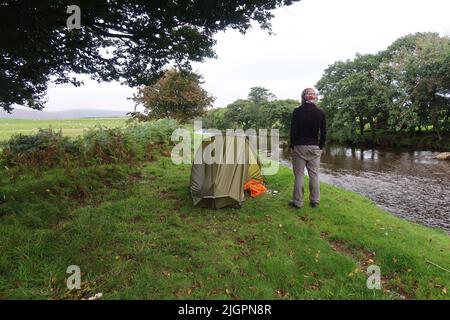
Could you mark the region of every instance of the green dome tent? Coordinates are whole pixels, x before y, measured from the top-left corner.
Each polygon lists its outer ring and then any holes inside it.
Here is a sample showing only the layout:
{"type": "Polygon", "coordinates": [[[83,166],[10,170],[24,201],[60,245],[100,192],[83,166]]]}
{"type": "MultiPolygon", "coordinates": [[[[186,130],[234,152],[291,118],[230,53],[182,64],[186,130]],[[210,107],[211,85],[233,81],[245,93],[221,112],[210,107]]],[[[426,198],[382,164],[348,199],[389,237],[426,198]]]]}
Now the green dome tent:
{"type": "Polygon", "coordinates": [[[217,209],[230,206],[240,206],[244,200],[245,195],[244,190],[244,184],[252,179],[263,182],[263,177],[261,173],[261,166],[256,151],[252,147],[248,138],[243,135],[234,135],[232,136],[221,137],[213,136],[207,141],[203,141],[201,147],[197,150],[192,168],[190,182],[190,189],[193,200],[195,206],[205,207],[217,209]],[[203,159],[209,155],[215,157],[216,161],[203,159]]]}

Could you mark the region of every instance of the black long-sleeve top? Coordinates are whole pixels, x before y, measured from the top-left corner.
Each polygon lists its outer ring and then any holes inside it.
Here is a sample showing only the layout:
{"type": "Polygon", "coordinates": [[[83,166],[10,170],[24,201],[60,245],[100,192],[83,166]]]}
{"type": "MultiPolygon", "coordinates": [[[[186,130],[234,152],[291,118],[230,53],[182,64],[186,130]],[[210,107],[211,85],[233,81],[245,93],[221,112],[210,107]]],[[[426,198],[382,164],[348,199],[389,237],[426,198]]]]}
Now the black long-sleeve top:
{"type": "Polygon", "coordinates": [[[293,111],[291,122],[290,141],[290,146],[293,147],[296,145],[318,145],[321,150],[325,144],[326,136],[326,119],[324,110],[313,103],[304,103],[293,111]],[[319,136],[319,131],[320,133],[320,139],[319,136]]]}

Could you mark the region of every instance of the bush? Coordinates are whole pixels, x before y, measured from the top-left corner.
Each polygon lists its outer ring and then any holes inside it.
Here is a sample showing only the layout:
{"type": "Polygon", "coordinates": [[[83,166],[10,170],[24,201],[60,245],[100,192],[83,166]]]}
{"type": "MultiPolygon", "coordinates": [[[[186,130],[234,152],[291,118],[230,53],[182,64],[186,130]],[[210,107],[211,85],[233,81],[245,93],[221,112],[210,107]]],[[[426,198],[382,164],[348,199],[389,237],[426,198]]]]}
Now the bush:
{"type": "Polygon", "coordinates": [[[61,131],[57,132],[50,129],[40,129],[35,135],[16,135],[9,140],[0,154],[0,161],[3,166],[25,168],[48,168],[66,165],[72,165],[87,166],[101,164],[126,163],[132,163],[136,161],[152,160],[159,155],[167,155],[171,143],[170,139],[172,132],[177,128],[177,122],[169,119],[163,119],[153,122],[132,124],[124,128],[107,128],[99,126],[89,130],[83,136],[76,139],[71,139],[64,137],[61,131]]]}
{"type": "Polygon", "coordinates": [[[106,128],[99,126],[90,130],[79,140],[82,146],[83,154],[82,158],[84,165],[131,162],[135,159],[135,155],[122,130],[118,128],[106,128]]]}
{"type": "Polygon", "coordinates": [[[172,133],[177,127],[177,121],[170,119],[162,119],[154,122],[135,124],[131,125],[124,129],[125,136],[130,146],[132,146],[138,160],[152,160],[160,154],[166,154],[171,144],[170,140],[172,133]]]}
{"type": "Polygon", "coordinates": [[[3,164],[10,167],[19,166],[24,166],[37,168],[41,166],[48,167],[53,167],[61,165],[65,162],[73,160],[80,156],[81,152],[79,143],[63,136],[61,131],[57,132],[50,129],[39,129],[38,133],[31,135],[25,135],[21,134],[13,136],[7,143],[1,154],[0,158],[3,164]]]}

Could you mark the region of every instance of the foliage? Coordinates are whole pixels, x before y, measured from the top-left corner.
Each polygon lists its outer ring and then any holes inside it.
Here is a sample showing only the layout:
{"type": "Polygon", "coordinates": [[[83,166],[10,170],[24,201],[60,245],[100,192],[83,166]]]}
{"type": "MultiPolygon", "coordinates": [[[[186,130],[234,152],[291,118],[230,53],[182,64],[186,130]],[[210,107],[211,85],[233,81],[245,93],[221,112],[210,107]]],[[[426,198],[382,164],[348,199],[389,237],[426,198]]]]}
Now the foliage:
{"type": "Polygon", "coordinates": [[[233,128],[233,124],[228,121],[228,119],[225,119],[225,113],[227,112],[227,108],[215,108],[210,110],[200,119],[203,121],[202,125],[206,128],[214,128],[222,130],[225,129],[229,128],[233,128]]]}
{"type": "Polygon", "coordinates": [[[266,120],[267,126],[268,128],[279,129],[280,131],[280,135],[286,137],[289,135],[292,113],[294,109],[300,105],[299,101],[292,99],[286,99],[282,100],[276,100],[268,102],[263,105],[263,114],[266,120]]]}
{"type": "Polygon", "coordinates": [[[4,164],[9,167],[20,166],[26,165],[30,167],[36,167],[41,166],[48,167],[52,167],[60,165],[65,161],[70,161],[81,155],[81,149],[79,144],[75,141],[63,136],[61,131],[57,132],[51,129],[40,129],[35,135],[25,135],[21,134],[14,136],[7,142],[6,146],[1,155],[1,159],[4,164]]]}
{"type": "Polygon", "coordinates": [[[261,87],[252,87],[248,96],[248,101],[257,106],[259,106],[263,104],[276,98],[275,95],[270,92],[267,88],[261,87]]]}
{"type": "Polygon", "coordinates": [[[442,139],[444,135],[450,135],[450,39],[446,37],[440,37],[435,33],[418,33],[400,38],[385,50],[376,54],[356,55],[355,60],[339,61],[328,67],[323,76],[316,85],[321,94],[321,106],[326,109],[329,118],[330,138],[340,141],[356,141],[365,135],[366,130],[370,129],[371,138],[376,138],[377,131],[407,133],[414,133],[430,127],[442,139]]]}
{"type": "Polygon", "coordinates": [[[247,99],[239,99],[230,104],[225,108],[215,109],[211,110],[204,118],[204,126],[221,130],[230,129],[237,129],[239,128],[244,130],[251,129],[259,130],[260,129],[279,129],[281,135],[287,136],[289,129],[291,116],[293,109],[299,105],[298,101],[290,99],[282,100],[278,100],[268,89],[261,87],[252,87],[247,99]]]}
{"type": "Polygon", "coordinates": [[[215,56],[213,49],[215,43],[214,34],[230,27],[244,33],[252,26],[251,21],[258,22],[263,29],[270,30],[271,10],[284,5],[290,5],[299,0],[246,0],[218,1],[188,0],[153,1],[143,0],[126,1],[50,0],[31,1],[25,0],[5,0],[0,2],[0,108],[10,111],[14,103],[41,110],[45,102],[44,97],[49,82],[53,80],[57,83],[71,83],[78,86],[82,84],[73,74],[87,74],[97,81],[120,80],[131,86],[146,85],[160,77],[164,68],[171,63],[188,69],[190,61],[198,61],[215,56]],[[68,30],[66,23],[70,15],[66,13],[68,5],[79,5],[81,12],[81,29],[68,30]]]}
{"type": "Polygon", "coordinates": [[[179,71],[172,69],[166,72],[162,78],[152,85],[139,88],[138,94],[134,96],[133,100],[139,105],[144,106],[145,110],[143,114],[138,112],[131,113],[132,117],[141,121],[158,119],[163,118],[172,118],[184,123],[196,117],[204,114],[206,109],[211,105],[214,99],[208,92],[201,87],[201,77],[193,72],[183,71],[179,71]]]}
{"type": "Polygon", "coordinates": [[[35,135],[26,135],[20,134],[12,137],[6,144],[0,155],[0,163],[8,168],[18,167],[20,169],[40,169],[62,166],[87,166],[118,163],[132,163],[137,161],[152,160],[160,154],[167,154],[170,143],[170,138],[177,125],[176,121],[169,119],[162,120],[141,124],[132,124],[124,128],[108,128],[100,126],[89,129],[83,136],[73,139],[63,136],[61,131],[56,132],[51,129],[41,129],[35,135]]]}
{"type": "Polygon", "coordinates": [[[418,33],[403,37],[394,42],[384,53],[385,59],[390,63],[384,68],[393,74],[391,82],[395,83],[396,93],[396,100],[393,104],[393,112],[396,112],[397,117],[396,129],[412,131],[418,126],[425,126],[432,125],[435,132],[442,138],[442,134],[450,133],[450,37],[441,37],[436,33],[418,33]]]}

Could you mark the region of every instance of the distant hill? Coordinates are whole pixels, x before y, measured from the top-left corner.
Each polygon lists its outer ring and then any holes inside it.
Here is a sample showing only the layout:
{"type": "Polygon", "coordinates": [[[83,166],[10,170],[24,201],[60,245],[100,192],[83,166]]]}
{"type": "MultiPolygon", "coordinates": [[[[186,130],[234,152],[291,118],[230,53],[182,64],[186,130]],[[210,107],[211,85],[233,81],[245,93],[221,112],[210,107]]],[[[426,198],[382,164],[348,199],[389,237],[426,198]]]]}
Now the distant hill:
{"type": "Polygon", "coordinates": [[[86,109],[80,109],[61,111],[55,112],[39,111],[31,109],[27,110],[15,108],[10,115],[5,110],[0,110],[0,119],[31,119],[36,120],[59,119],[67,119],[90,118],[117,117],[121,117],[126,116],[127,111],[98,110],[86,109]]]}

